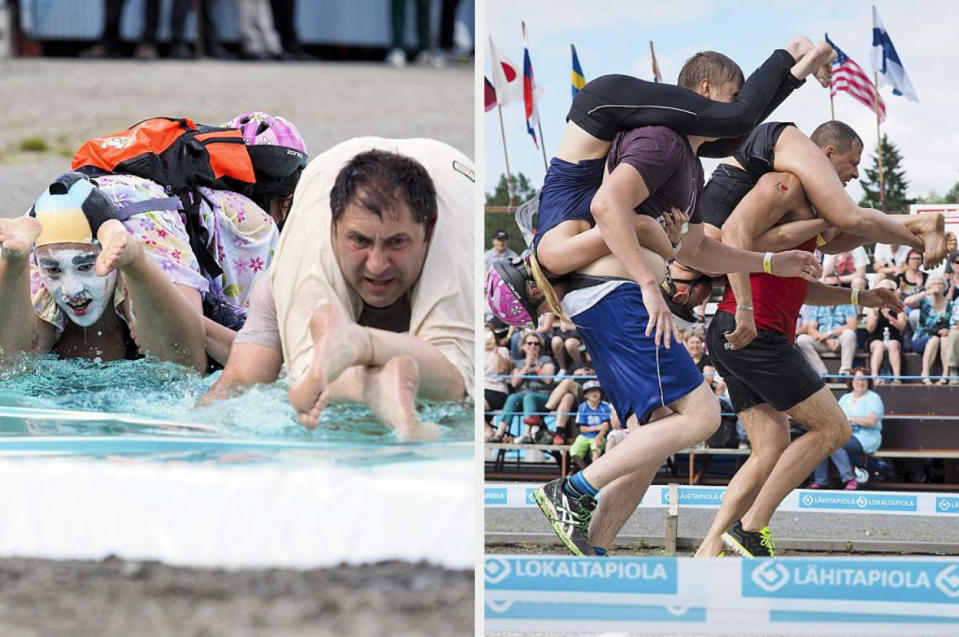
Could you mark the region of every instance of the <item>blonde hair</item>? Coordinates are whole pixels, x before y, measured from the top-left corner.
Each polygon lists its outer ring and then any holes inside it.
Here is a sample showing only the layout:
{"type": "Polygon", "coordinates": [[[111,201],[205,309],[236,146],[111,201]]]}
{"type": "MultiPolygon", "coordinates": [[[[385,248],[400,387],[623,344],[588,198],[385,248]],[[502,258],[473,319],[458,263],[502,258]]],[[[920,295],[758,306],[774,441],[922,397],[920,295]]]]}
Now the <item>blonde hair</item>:
{"type": "Polygon", "coordinates": [[[552,312],[562,321],[576,325],[565,313],[562,308],[561,303],[555,290],[545,275],[534,253],[530,253],[528,260],[530,272],[537,286],[543,295],[545,301],[552,312]]]}

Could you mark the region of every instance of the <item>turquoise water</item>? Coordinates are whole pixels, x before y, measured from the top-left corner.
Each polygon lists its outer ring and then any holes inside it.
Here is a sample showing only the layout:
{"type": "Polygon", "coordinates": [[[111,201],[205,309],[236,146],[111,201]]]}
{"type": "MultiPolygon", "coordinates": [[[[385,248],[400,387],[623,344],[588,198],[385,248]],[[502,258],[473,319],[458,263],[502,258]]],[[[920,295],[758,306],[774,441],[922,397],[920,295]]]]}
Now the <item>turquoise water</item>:
{"type": "Polygon", "coordinates": [[[472,402],[421,404],[421,419],[444,425],[444,435],[436,442],[424,444],[401,443],[364,408],[358,405],[334,405],[324,411],[319,428],[311,433],[299,425],[287,399],[287,386],[282,382],[251,388],[237,396],[200,408],[194,406],[216,379],[216,375],[204,376],[175,365],[142,360],[102,363],[81,359],[61,360],[51,356],[30,356],[14,367],[0,370],[0,456],[62,455],[99,457],[121,455],[144,456],[154,460],[249,462],[328,459],[347,464],[371,461],[413,461],[472,456],[473,410],[472,402]]]}

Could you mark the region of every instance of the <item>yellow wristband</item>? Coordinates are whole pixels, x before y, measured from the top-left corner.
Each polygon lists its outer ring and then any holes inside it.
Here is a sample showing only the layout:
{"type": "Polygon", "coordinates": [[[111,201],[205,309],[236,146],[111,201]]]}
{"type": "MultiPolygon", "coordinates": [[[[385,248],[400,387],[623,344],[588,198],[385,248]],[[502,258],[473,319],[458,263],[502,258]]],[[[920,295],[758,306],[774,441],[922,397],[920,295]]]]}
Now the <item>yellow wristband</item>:
{"type": "Polygon", "coordinates": [[[825,245],[827,242],[822,236],[821,234],[817,234],[816,239],[817,247],[821,247],[825,245]]]}
{"type": "Polygon", "coordinates": [[[851,288],[851,304],[858,306],[859,304],[859,288],[851,288]]]}
{"type": "Polygon", "coordinates": [[[763,268],[763,272],[768,274],[772,274],[771,261],[773,254],[772,252],[766,252],[763,258],[762,266],[763,268]]]}

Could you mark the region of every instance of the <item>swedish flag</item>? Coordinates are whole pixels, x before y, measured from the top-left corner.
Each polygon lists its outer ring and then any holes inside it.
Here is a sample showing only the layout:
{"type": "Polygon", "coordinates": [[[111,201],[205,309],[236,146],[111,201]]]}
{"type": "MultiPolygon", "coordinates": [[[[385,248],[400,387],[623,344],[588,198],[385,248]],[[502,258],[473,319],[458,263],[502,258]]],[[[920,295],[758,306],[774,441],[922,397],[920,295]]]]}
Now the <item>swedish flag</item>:
{"type": "Polygon", "coordinates": [[[571,86],[572,96],[575,97],[578,92],[586,83],[577,55],[574,45],[571,44],[572,61],[571,82],[571,86]]]}

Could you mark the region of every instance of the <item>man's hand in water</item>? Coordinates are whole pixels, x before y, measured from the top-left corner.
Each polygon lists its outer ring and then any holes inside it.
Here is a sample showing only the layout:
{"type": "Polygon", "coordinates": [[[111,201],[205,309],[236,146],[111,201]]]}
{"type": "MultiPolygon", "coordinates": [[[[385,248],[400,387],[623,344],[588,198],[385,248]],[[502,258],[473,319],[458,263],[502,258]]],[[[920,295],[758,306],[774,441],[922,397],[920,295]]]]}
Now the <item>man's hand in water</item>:
{"type": "Polygon", "coordinates": [[[776,276],[789,278],[798,277],[811,282],[817,282],[822,275],[822,268],[812,253],[798,250],[791,250],[772,255],[770,263],[771,267],[771,273],[776,276]]]}

